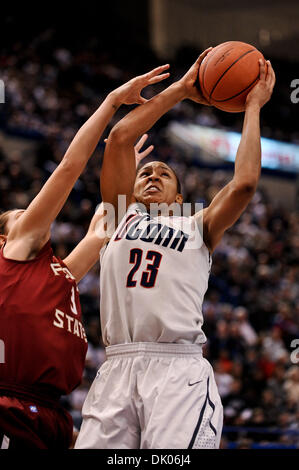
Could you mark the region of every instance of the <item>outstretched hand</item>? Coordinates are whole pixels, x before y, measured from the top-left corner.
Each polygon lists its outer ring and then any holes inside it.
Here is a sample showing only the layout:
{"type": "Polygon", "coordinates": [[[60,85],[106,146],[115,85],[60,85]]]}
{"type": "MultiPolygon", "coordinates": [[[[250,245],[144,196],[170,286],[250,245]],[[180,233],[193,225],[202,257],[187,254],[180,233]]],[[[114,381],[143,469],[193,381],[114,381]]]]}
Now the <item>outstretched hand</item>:
{"type": "MultiPolygon", "coordinates": [[[[134,149],[135,153],[135,157],[136,167],[137,168],[140,162],[151,153],[155,146],[151,145],[141,152],[140,151],[143,146],[148,138],[148,134],[144,134],[139,140],[135,146],[134,149]]],[[[107,143],[107,140],[109,139],[105,139],[104,142],[107,143]]]]}
{"type": "Polygon", "coordinates": [[[148,138],[148,134],[144,134],[139,140],[135,146],[134,148],[135,152],[136,168],[141,161],[142,160],[151,153],[154,147],[155,146],[151,145],[141,152],[140,151],[143,146],[148,138]]]}
{"type": "Polygon", "coordinates": [[[183,86],[185,90],[185,98],[188,98],[196,102],[206,105],[210,106],[210,104],[204,97],[202,93],[197,85],[199,70],[201,64],[204,59],[212,49],[212,47],[210,47],[203,52],[202,52],[196,61],[191,67],[185,75],[179,81],[183,86]]]}
{"type": "Polygon", "coordinates": [[[145,74],[136,77],[132,79],[118,88],[114,90],[111,94],[115,99],[118,106],[122,104],[130,105],[131,104],[142,104],[148,101],[141,96],[142,89],[146,87],[157,83],[168,78],[170,74],[168,72],[164,73],[169,67],[169,64],[165,64],[167,65],[160,66],[145,74]]]}
{"type": "Polygon", "coordinates": [[[248,94],[246,100],[246,108],[251,105],[256,105],[260,108],[270,100],[276,80],[274,71],[271,64],[268,59],[266,63],[263,59],[259,59],[260,73],[260,77],[258,82],[248,94]],[[267,62],[267,72],[266,69],[266,64],[267,62]]]}

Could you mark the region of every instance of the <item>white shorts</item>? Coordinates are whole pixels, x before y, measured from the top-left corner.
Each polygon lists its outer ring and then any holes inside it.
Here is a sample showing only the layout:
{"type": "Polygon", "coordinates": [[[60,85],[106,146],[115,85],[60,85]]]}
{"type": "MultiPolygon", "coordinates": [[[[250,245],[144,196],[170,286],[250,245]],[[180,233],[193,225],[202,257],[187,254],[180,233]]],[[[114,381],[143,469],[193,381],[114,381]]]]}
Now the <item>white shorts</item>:
{"type": "Polygon", "coordinates": [[[86,398],[82,411],[83,421],[75,447],[77,449],[180,449],[219,448],[223,421],[223,409],[210,363],[202,357],[201,345],[165,343],[131,343],[111,346],[106,349],[107,360],[101,367],[86,398]]]}

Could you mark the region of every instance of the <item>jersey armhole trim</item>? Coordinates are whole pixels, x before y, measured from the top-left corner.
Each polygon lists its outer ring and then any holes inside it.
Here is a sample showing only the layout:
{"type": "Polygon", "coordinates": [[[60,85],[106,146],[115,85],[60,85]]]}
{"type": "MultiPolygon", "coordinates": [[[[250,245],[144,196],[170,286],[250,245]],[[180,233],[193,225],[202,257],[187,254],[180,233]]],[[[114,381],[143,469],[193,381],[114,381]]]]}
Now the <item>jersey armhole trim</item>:
{"type": "Polygon", "coordinates": [[[212,255],[214,253],[211,253],[204,240],[203,235],[200,230],[196,219],[195,216],[197,214],[195,214],[191,216],[191,217],[194,221],[196,225],[199,232],[200,236],[202,240],[202,244],[203,246],[206,250],[208,254],[208,258],[210,264],[212,257],[212,255]]]}

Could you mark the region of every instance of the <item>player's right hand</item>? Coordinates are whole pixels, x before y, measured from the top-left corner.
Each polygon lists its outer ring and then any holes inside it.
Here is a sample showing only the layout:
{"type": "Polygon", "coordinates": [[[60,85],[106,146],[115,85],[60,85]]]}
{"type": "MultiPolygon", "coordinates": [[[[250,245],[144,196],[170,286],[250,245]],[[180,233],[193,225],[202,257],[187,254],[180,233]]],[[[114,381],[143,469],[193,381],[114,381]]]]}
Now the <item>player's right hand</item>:
{"type": "Polygon", "coordinates": [[[201,64],[204,59],[213,48],[211,47],[202,52],[196,61],[191,67],[188,71],[178,82],[184,87],[185,93],[185,97],[194,101],[198,103],[210,106],[210,104],[204,97],[198,85],[199,69],[201,64]]]}
{"type": "Polygon", "coordinates": [[[136,77],[132,79],[115,90],[110,94],[114,99],[117,106],[124,104],[128,105],[135,104],[142,104],[148,101],[141,96],[142,89],[146,87],[157,83],[168,78],[170,74],[168,72],[164,73],[169,67],[169,64],[165,64],[167,65],[160,66],[145,74],[136,77]]]}
{"type": "Polygon", "coordinates": [[[250,106],[254,105],[260,108],[270,100],[276,80],[274,71],[271,64],[269,60],[267,60],[267,72],[266,68],[265,60],[259,59],[260,71],[260,78],[258,82],[248,94],[246,100],[246,109],[250,106]]]}

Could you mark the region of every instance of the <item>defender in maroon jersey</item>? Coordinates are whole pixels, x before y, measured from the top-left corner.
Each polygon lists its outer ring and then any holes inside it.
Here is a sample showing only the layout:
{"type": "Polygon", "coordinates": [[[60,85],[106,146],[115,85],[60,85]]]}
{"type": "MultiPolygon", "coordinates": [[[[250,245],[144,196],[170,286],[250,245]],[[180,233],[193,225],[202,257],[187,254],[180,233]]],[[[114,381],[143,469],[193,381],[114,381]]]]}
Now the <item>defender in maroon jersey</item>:
{"type": "Polygon", "coordinates": [[[64,263],[54,256],[48,241],[34,259],[26,261],[16,261],[6,258],[2,248],[0,252],[0,313],[1,337],[5,339],[5,362],[0,369],[0,428],[5,436],[13,436],[10,447],[31,446],[41,448],[69,447],[72,437],[72,419],[59,403],[59,396],[68,394],[80,384],[87,350],[87,340],[81,320],[81,309],[76,281],[64,263]]]}
{"type": "MultiPolygon", "coordinates": [[[[146,102],[139,93],[146,86],[158,82],[168,77],[169,73],[163,73],[169,66],[162,66],[132,80],[110,93],[100,107],[78,132],[60,164],[26,210],[12,210],[0,215],[0,338],[4,348],[4,361],[0,360],[0,448],[67,448],[71,445],[73,425],[71,416],[61,407],[59,400],[61,395],[70,393],[81,381],[87,347],[87,341],[82,323],[77,283],[98,260],[100,249],[105,241],[97,236],[96,227],[103,215],[102,211],[93,216],[87,235],[64,261],[54,257],[50,244],[50,226],[62,208],[76,181],[84,169],[95,148],[102,133],[111,118],[120,105],[146,102]]],[[[140,160],[151,151],[151,147],[138,155],[140,160]]]]}

